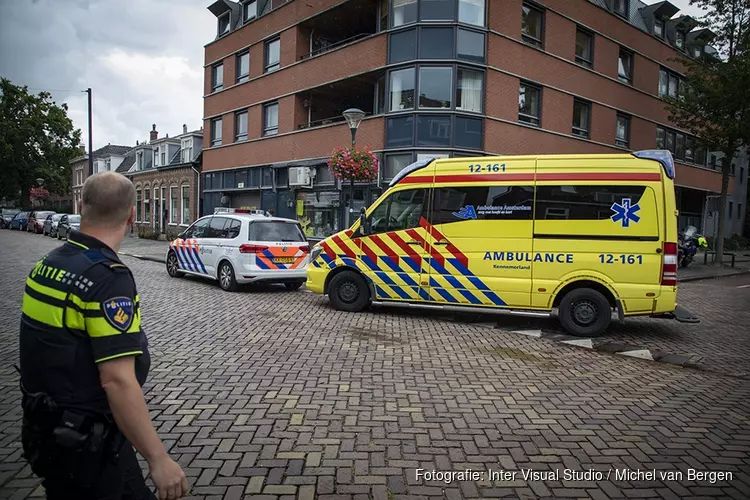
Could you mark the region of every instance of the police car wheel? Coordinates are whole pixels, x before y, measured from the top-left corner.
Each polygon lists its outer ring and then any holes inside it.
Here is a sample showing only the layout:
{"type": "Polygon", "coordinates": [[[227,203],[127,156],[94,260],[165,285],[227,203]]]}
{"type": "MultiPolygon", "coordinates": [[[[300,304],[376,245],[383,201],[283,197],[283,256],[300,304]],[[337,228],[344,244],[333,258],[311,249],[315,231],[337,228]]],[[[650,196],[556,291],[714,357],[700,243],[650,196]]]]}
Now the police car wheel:
{"type": "Polygon", "coordinates": [[[170,252],[167,257],[166,266],[169,277],[179,277],[183,276],[183,273],[179,271],[179,263],[175,253],[174,252],[170,252]]]}
{"type": "Polygon", "coordinates": [[[238,284],[237,284],[232,266],[226,261],[221,263],[219,269],[218,278],[219,284],[222,289],[226,291],[235,292],[238,288],[238,284]]]}
{"type": "Polygon", "coordinates": [[[562,299],[559,309],[559,320],[566,331],[575,336],[590,337],[595,337],[604,333],[611,321],[612,309],[606,297],[596,290],[588,288],[580,288],[568,292],[562,299]]]}
{"type": "Polygon", "coordinates": [[[355,312],[363,310],[368,304],[370,299],[370,293],[365,280],[361,275],[351,271],[343,271],[332,278],[330,283],[328,293],[331,303],[336,309],[351,312],[355,312]]]}

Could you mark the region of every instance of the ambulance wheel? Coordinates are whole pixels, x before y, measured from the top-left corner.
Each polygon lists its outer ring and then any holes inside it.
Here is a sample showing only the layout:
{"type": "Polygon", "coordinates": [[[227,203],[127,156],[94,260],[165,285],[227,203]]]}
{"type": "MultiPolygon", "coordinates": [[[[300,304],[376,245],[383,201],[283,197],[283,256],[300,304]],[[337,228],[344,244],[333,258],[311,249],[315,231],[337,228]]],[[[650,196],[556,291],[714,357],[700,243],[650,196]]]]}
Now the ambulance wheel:
{"type": "Polygon", "coordinates": [[[175,252],[171,251],[168,255],[166,263],[167,272],[170,277],[181,277],[185,274],[179,271],[179,263],[177,258],[175,252]]]}
{"type": "Polygon", "coordinates": [[[300,288],[304,283],[304,281],[298,281],[294,282],[289,282],[284,284],[287,290],[294,291],[300,288]]]}
{"type": "Polygon", "coordinates": [[[574,336],[589,337],[595,337],[603,334],[611,322],[612,308],[606,297],[596,290],[588,288],[578,288],[569,292],[562,298],[559,308],[559,320],[566,331],[574,336]]]}
{"type": "Polygon", "coordinates": [[[335,309],[350,312],[355,312],[363,310],[369,304],[370,298],[370,293],[365,279],[359,274],[352,271],[342,271],[331,279],[328,291],[329,298],[335,309]]]}
{"type": "Polygon", "coordinates": [[[233,269],[231,265],[228,261],[223,261],[219,267],[218,280],[221,288],[226,291],[233,292],[237,291],[238,285],[235,279],[235,275],[233,269]]]}

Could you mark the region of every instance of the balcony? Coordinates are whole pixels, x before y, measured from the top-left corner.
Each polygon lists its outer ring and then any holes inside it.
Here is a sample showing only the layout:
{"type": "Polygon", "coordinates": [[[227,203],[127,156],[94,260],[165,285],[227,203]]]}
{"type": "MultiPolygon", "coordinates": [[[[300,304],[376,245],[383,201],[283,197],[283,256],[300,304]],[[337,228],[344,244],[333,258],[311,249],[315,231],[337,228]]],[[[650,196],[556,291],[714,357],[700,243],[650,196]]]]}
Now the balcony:
{"type": "Polygon", "coordinates": [[[328,125],[345,121],[342,114],[344,110],[354,107],[363,110],[367,116],[383,113],[384,103],[385,79],[385,71],[375,71],[364,75],[360,75],[335,83],[318,87],[296,95],[297,105],[304,109],[304,113],[300,113],[300,118],[306,116],[307,120],[296,124],[296,129],[304,129],[328,125]]]}
{"type": "Polygon", "coordinates": [[[309,49],[307,53],[300,56],[301,60],[308,59],[375,34],[379,32],[378,11],[378,0],[353,0],[342,4],[311,19],[302,23],[298,26],[301,38],[309,43],[309,49]]]}

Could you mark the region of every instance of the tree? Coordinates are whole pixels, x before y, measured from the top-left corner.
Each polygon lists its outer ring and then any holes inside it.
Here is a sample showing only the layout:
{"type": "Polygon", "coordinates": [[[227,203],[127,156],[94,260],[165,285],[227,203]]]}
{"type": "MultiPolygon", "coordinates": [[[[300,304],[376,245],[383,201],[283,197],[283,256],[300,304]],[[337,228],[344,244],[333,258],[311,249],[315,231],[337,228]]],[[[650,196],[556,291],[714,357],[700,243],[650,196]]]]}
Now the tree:
{"type": "Polygon", "coordinates": [[[20,195],[22,207],[29,208],[31,189],[37,186],[37,178],[43,179],[45,187],[52,193],[62,195],[69,194],[71,177],[69,161],[79,153],[77,147],[80,142],[80,130],[74,129],[73,124],[67,114],[68,108],[66,104],[58,105],[52,100],[50,93],[29,94],[27,87],[16,86],[7,79],[1,78],[0,84],[0,196],[16,200],[20,195]]]}
{"type": "MultiPolygon", "coordinates": [[[[719,221],[715,249],[716,253],[715,266],[723,263],[724,237],[730,171],[732,160],[739,149],[750,144],[750,95],[750,0],[691,0],[690,5],[697,5],[708,13],[699,21],[702,26],[710,29],[714,36],[710,43],[719,51],[716,55],[709,51],[697,58],[681,57],[677,60],[686,68],[686,83],[677,98],[668,99],[667,109],[670,114],[670,120],[682,128],[701,138],[711,150],[722,152],[722,183],[719,207],[719,221]]],[[[692,53],[695,47],[688,47],[688,52],[692,53]]]]}

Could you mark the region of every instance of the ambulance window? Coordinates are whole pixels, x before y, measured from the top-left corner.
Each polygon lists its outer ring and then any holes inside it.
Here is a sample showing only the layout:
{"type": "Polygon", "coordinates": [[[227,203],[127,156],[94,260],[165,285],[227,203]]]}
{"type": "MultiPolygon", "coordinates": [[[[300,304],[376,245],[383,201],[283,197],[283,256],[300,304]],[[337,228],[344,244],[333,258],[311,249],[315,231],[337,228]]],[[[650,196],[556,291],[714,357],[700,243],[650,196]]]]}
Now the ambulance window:
{"type": "Polygon", "coordinates": [[[614,185],[610,186],[595,186],[591,185],[579,186],[537,186],[535,219],[540,220],[607,220],[613,215],[612,205],[621,204],[624,199],[629,199],[630,207],[640,202],[646,190],[645,186],[614,185]]]}
{"type": "Polygon", "coordinates": [[[393,193],[377,207],[371,216],[371,233],[402,230],[418,227],[420,218],[426,216],[426,189],[414,189],[412,190],[406,190],[393,193]]]}
{"type": "Polygon", "coordinates": [[[532,186],[477,186],[475,187],[462,187],[440,188],[436,192],[431,224],[442,224],[474,219],[491,220],[532,220],[534,191],[532,186]]]}

